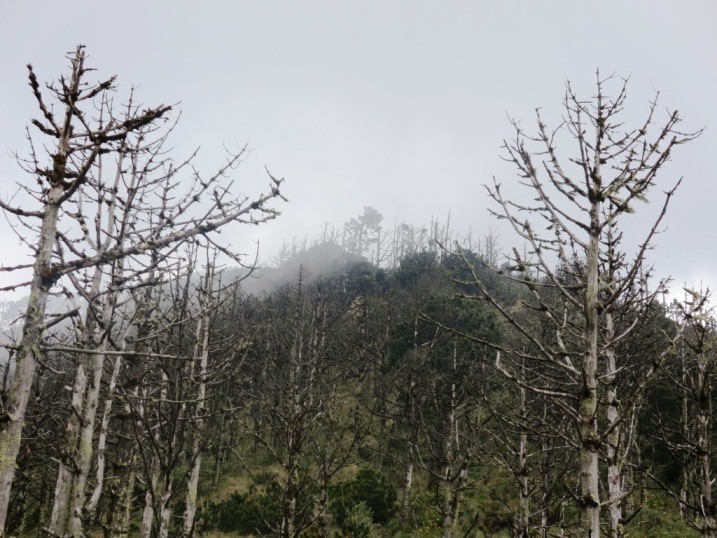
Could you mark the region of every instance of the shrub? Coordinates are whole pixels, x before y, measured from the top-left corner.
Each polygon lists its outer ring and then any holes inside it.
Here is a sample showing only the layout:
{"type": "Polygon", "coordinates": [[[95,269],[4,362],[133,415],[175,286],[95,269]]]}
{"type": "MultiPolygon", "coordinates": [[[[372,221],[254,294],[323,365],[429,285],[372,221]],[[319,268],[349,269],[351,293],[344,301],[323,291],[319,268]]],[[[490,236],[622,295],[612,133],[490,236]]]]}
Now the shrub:
{"type": "Polygon", "coordinates": [[[374,538],[378,536],[373,520],[373,513],[364,500],[356,504],[346,513],[345,518],[341,527],[345,536],[356,538],[374,538]]]}
{"type": "Polygon", "coordinates": [[[251,490],[249,494],[235,493],[225,500],[217,503],[209,501],[203,504],[200,508],[198,516],[198,529],[203,532],[212,529],[224,532],[236,532],[242,534],[258,534],[263,535],[271,532],[271,527],[281,517],[276,506],[271,503],[265,494],[260,494],[251,490]]]}
{"type": "Polygon", "coordinates": [[[364,503],[371,515],[373,523],[384,524],[389,521],[396,511],[396,503],[397,495],[395,489],[381,473],[368,469],[361,469],[353,480],[339,484],[332,491],[331,511],[338,524],[342,526],[351,511],[360,503],[364,503]]]}

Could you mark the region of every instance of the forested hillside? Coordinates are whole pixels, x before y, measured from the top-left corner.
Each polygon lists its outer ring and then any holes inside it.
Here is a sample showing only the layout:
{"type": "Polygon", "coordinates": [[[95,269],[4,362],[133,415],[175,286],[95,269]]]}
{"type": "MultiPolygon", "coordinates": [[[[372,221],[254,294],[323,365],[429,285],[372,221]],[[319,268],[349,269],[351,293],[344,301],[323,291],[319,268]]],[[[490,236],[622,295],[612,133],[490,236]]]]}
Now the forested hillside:
{"type": "Polygon", "coordinates": [[[358,536],[716,536],[713,468],[715,324],[707,290],[685,290],[683,300],[668,299],[668,281],[658,279],[648,259],[679,183],[661,175],[673,152],[700,134],[680,131],[677,111],[662,117],[653,101],[642,124],[623,126],[627,83],[597,75],[595,98],[583,100],[567,85],[563,118],[550,127],[538,112],[534,133],[515,123],[515,136],[502,148],[525,192],[520,199],[507,199],[497,180],[488,188],[496,217],[510,224],[523,247],[503,252],[495,233],[456,233],[448,223],[386,225],[372,206],[340,227],[326,225],[318,238],[294,242],[279,252],[270,267],[253,267],[218,232],[229,224],[257,225],[279,216],[282,180],[270,176],[265,193],[241,195],[230,179],[244,152],[232,155],[211,175],[200,174],[191,158],[173,162],[168,155],[172,107],[140,108],[132,94],[121,108],[113,102],[114,79],[89,84],[83,46],[70,56],[70,74],[45,87],[30,68],[28,80],[37,104],[29,157],[21,161],[30,179],[24,189],[32,204],[1,204],[33,256],[33,264],[2,267],[10,272],[32,271],[24,312],[4,345],[0,434],[0,535],[47,536],[358,536]],[[638,240],[624,240],[624,221],[651,199],[659,210],[638,240]]]}
{"type": "MultiPolygon", "coordinates": [[[[317,276],[300,266],[292,281],[260,295],[249,295],[196,264],[186,269],[195,271],[164,285],[135,290],[115,322],[123,341],[143,348],[142,353],[108,353],[98,400],[99,408],[84,522],[87,528],[113,535],[165,528],[168,536],[179,536],[188,517],[197,534],[222,531],[230,535],[419,535],[426,536],[516,534],[522,522],[525,533],[577,533],[579,512],[579,441],[573,420],[551,394],[532,390],[495,369],[496,350],[514,346],[522,340],[489,302],[474,300],[481,292],[472,279],[476,273],[491,294],[527,322],[541,324],[525,290],[482,266],[488,252],[452,254],[423,245],[393,268],[381,268],[366,261],[345,262],[330,273],[317,276]]],[[[622,454],[625,526],[634,535],[687,535],[689,521],[702,522],[699,503],[710,463],[697,451],[711,425],[709,368],[714,334],[697,318],[683,321],[673,309],[656,302],[624,348],[625,387],[630,387],[667,347],[685,322],[689,325],[681,346],[672,349],[662,370],[641,392],[631,392],[619,408],[630,414],[624,426],[629,443],[622,454]],[[677,500],[686,498],[682,524],[677,500]]],[[[34,384],[8,524],[33,536],[55,510],[57,463],[79,457],[63,445],[73,408],[69,389],[77,366],[73,332],[69,327],[54,337],[34,384]]],[[[324,243],[310,250],[327,251],[324,243]]]]}

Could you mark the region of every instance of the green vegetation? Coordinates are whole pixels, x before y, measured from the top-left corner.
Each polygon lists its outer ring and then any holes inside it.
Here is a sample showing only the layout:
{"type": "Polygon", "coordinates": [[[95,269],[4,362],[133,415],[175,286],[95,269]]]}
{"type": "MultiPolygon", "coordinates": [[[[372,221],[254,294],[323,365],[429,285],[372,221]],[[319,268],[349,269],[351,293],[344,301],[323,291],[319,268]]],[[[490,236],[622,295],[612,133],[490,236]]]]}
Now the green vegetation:
{"type": "Polygon", "coordinates": [[[623,132],[626,85],[598,78],[596,96],[585,102],[566,87],[563,122],[552,132],[537,112],[537,132],[530,136],[515,122],[515,138],[504,143],[504,158],[514,165],[531,202],[505,200],[498,182],[487,188],[496,215],[510,224],[526,247],[501,256],[495,236],[460,238],[446,225],[382,227],[382,215],[370,206],[339,230],[326,226],[319,241],[282,250],[262,286],[252,288],[247,268],[221,271],[220,259],[242,260],[214,237],[229,222],[259,224],[276,217],[281,181],[272,177],[268,192],[254,197],[232,194],[230,173],[243,154],[232,155],[216,175],[204,179],[194,170],[188,191],[174,175],[192,160],[176,165],[165,159],[167,134],[152,124],[171,109],[138,111],[132,103],[121,116],[106,95],[115,80],[86,87],[83,46],[71,58],[71,76],[45,88],[57,107],[47,106],[31,67],[29,80],[43,120],[32,120],[55,167],[43,169],[34,154],[24,165],[42,187],[29,189],[42,211],[2,206],[21,221],[41,217],[41,227],[26,227],[37,258],[20,344],[7,346],[0,403],[0,533],[81,538],[95,533],[113,537],[278,536],[282,538],[512,536],[519,538],[558,536],[717,536],[714,391],[717,332],[708,292],[686,290],[685,300],[665,304],[666,282],[655,283],[646,258],[677,185],[666,188],[660,212],[633,253],[623,248],[621,224],[657,187],[656,178],[676,147],[700,134],[679,131],[676,111],[656,127],[656,101],[643,124],[623,132]],[[61,316],[48,316],[46,302],[58,281],[64,295],[83,304],[61,316]],[[105,154],[115,158],[114,186],[101,179],[105,154]],[[573,155],[561,155],[564,135],[573,155]],[[63,121],[55,121],[54,108],[65,110],[63,121]],[[189,210],[203,199],[209,210],[189,210]]]}

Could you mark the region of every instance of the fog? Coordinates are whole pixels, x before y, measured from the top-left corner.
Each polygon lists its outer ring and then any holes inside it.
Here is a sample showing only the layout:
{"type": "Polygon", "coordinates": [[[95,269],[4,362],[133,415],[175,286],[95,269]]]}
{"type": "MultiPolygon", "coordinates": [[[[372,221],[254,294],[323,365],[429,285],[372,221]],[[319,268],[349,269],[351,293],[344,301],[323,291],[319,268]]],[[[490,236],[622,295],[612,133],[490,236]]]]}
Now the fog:
{"type": "MultiPolygon", "coordinates": [[[[407,222],[420,226],[449,218],[459,233],[496,231],[504,248],[519,246],[511,232],[489,215],[484,185],[496,175],[509,195],[520,201],[528,195],[518,187],[515,169],[501,159],[501,144],[512,135],[509,118],[516,118],[527,131],[535,129],[534,111],[538,106],[545,121],[554,127],[562,121],[561,103],[567,79],[585,99],[594,95],[595,71],[630,78],[626,122],[640,122],[659,89],[660,113],[679,108],[687,131],[708,127],[700,138],[677,149],[649,203],[624,223],[628,239],[634,241],[644,233],[658,209],[660,193],[685,176],[649,259],[660,276],[672,275],[677,286],[684,282],[716,284],[717,252],[711,239],[717,190],[712,159],[717,142],[717,71],[713,68],[717,50],[717,4],[708,0],[679,4],[665,0],[626,2],[611,1],[571,2],[396,1],[392,2],[214,2],[200,6],[186,1],[100,3],[87,0],[68,3],[31,1],[5,3],[0,7],[1,93],[7,105],[0,107],[0,195],[6,201],[15,190],[14,181],[26,181],[10,154],[27,150],[24,128],[36,111],[26,80],[25,64],[32,63],[41,80],[51,80],[66,71],[65,53],[84,42],[98,78],[117,73],[121,97],[134,86],[145,104],[179,103],[183,118],[172,139],[178,158],[201,146],[197,166],[208,173],[223,162],[225,147],[234,150],[248,144],[251,151],[237,175],[236,190],[256,194],[268,181],[264,167],[286,180],[284,191],[289,200],[276,221],[256,229],[233,228],[224,234],[237,248],[253,255],[258,241],[262,260],[268,260],[291,238],[317,237],[326,221],[338,227],[371,205],[384,215],[384,223],[407,222]]],[[[0,242],[6,266],[26,255],[4,221],[0,242]]],[[[558,149],[566,156],[576,149],[566,140],[558,149]]]]}

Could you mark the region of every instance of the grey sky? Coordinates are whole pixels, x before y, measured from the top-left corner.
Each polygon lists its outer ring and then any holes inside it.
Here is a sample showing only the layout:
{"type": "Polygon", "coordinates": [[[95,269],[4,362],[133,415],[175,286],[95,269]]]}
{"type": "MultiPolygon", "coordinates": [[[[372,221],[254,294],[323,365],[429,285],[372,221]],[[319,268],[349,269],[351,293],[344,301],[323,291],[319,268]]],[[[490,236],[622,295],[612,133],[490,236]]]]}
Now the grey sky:
{"type": "MultiPolygon", "coordinates": [[[[496,226],[504,246],[512,245],[513,237],[486,214],[487,200],[482,187],[494,175],[509,184],[513,170],[499,158],[502,138],[511,135],[508,114],[531,127],[536,107],[542,107],[545,121],[558,123],[565,80],[571,79],[584,97],[592,95],[596,68],[631,78],[627,118],[641,119],[658,88],[662,108],[680,109],[686,129],[708,128],[700,139],[680,148],[663,179],[665,188],[681,174],[686,177],[667,219],[669,228],[650,255],[660,274],[672,274],[677,282],[700,280],[717,284],[717,248],[713,239],[717,186],[714,162],[717,150],[717,1],[445,1],[179,1],[65,2],[25,0],[0,5],[0,97],[0,195],[7,197],[20,173],[8,152],[25,149],[24,127],[35,110],[26,82],[25,64],[31,62],[43,81],[66,71],[65,53],[83,42],[101,75],[117,74],[124,95],[134,83],[146,104],[181,102],[183,118],[174,140],[180,155],[201,144],[200,165],[207,172],[223,158],[222,144],[234,149],[248,142],[253,152],[240,171],[241,188],[251,193],[265,186],[264,166],[287,179],[285,192],[290,200],[279,221],[234,241],[248,247],[251,239],[261,239],[263,257],[293,235],[316,235],[323,220],[339,225],[370,204],[383,213],[388,224],[396,219],[418,224],[450,214],[457,230],[472,228],[478,235],[496,226]]],[[[634,230],[645,228],[657,202],[627,223],[634,230]]],[[[0,246],[7,256],[17,243],[1,223],[0,246]]]]}

